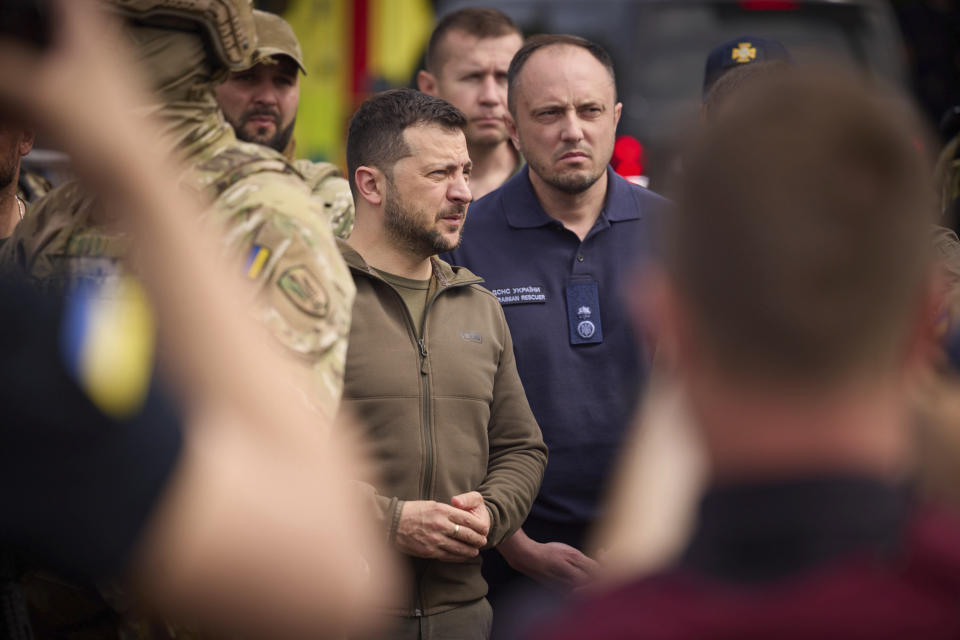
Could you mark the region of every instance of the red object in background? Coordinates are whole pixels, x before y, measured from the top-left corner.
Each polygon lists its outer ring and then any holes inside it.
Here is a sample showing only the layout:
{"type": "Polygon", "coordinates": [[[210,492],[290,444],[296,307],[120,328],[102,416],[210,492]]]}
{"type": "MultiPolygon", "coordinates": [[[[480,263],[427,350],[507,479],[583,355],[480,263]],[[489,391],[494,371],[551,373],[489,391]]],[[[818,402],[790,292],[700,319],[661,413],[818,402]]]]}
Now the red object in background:
{"type": "Polygon", "coordinates": [[[369,6],[368,0],[355,0],[352,4],[352,51],[350,81],[350,87],[355,109],[367,97],[368,87],[368,71],[367,66],[369,6]]]}
{"type": "Polygon", "coordinates": [[[796,0],[740,0],[739,5],[743,10],[772,11],[783,10],[788,11],[798,9],[800,3],[796,0]]]}
{"type": "Polygon", "coordinates": [[[611,165],[618,174],[624,177],[639,176],[643,175],[643,146],[637,139],[631,136],[621,136],[616,140],[611,161],[611,165]]]}

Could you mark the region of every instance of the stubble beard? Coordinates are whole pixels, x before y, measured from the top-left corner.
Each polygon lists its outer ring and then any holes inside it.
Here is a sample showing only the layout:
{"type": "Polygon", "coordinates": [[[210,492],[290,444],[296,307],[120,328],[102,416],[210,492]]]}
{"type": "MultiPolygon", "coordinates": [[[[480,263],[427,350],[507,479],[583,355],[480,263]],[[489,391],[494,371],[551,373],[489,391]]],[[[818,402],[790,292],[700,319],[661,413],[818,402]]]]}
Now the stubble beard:
{"type": "Polygon", "coordinates": [[[605,171],[605,167],[600,171],[594,174],[577,172],[563,173],[552,173],[544,168],[531,164],[531,169],[546,183],[552,187],[564,193],[572,195],[583,193],[591,187],[598,181],[605,171]]]}
{"type": "Polygon", "coordinates": [[[20,157],[18,149],[16,145],[9,149],[9,154],[5,157],[0,157],[0,189],[5,189],[17,178],[20,164],[20,157]]]}
{"type": "MultiPolygon", "coordinates": [[[[414,255],[425,259],[457,248],[462,238],[462,225],[455,241],[447,241],[436,228],[426,228],[418,224],[417,220],[423,217],[420,212],[406,206],[397,195],[394,189],[390,189],[387,194],[384,210],[384,224],[386,233],[391,242],[414,255]]],[[[460,205],[452,208],[453,211],[464,212],[466,206],[460,205]]],[[[434,218],[434,222],[438,222],[447,211],[443,211],[434,218]]]]}
{"type": "Polygon", "coordinates": [[[7,188],[13,181],[17,173],[15,165],[12,167],[0,166],[0,190],[7,188]]]}
{"type": "Polygon", "coordinates": [[[564,193],[572,195],[583,193],[595,184],[606,171],[606,167],[603,163],[595,173],[574,170],[567,172],[554,172],[550,166],[534,159],[534,156],[526,151],[521,143],[520,150],[529,166],[530,170],[548,185],[564,193]]]}
{"type": "Polygon", "coordinates": [[[271,148],[281,153],[286,149],[293,134],[296,118],[294,118],[288,126],[282,130],[277,130],[273,136],[261,135],[255,132],[251,134],[246,132],[245,128],[235,123],[231,123],[235,129],[238,139],[245,142],[257,144],[271,148]]]}

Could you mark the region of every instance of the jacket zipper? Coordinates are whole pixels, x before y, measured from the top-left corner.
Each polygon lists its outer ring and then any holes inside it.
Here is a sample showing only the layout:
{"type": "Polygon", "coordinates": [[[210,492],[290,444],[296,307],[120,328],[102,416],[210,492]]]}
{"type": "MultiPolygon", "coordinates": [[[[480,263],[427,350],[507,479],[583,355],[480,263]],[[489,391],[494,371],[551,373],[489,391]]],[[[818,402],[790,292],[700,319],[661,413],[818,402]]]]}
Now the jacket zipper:
{"type": "MultiPolygon", "coordinates": [[[[424,418],[423,430],[425,435],[426,461],[421,495],[421,499],[431,499],[432,488],[430,480],[434,465],[432,439],[432,414],[430,410],[430,399],[429,372],[427,364],[428,352],[426,345],[426,335],[430,308],[437,298],[445,291],[464,286],[468,286],[474,283],[458,283],[456,284],[441,285],[430,299],[426,303],[423,314],[423,324],[417,342],[419,349],[422,392],[422,410],[424,418]]],[[[410,317],[409,310],[407,314],[410,317]]]]}
{"type": "MultiPolygon", "coordinates": [[[[424,435],[425,451],[425,465],[420,498],[424,500],[430,499],[431,487],[430,479],[433,471],[432,416],[430,409],[429,374],[427,359],[429,355],[426,345],[426,333],[429,311],[436,299],[445,291],[477,283],[476,281],[448,284],[440,284],[436,292],[426,303],[423,313],[423,324],[418,336],[415,323],[401,295],[387,282],[380,277],[368,271],[358,270],[385,283],[393,293],[398,298],[408,322],[408,327],[415,340],[418,351],[420,365],[421,407],[423,418],[422,431],[424,435]]],[[[425,563],[417,577],[416,594],[414,606],[414,617],[423,617],[422,577],[427,568],[425,563]]]]}

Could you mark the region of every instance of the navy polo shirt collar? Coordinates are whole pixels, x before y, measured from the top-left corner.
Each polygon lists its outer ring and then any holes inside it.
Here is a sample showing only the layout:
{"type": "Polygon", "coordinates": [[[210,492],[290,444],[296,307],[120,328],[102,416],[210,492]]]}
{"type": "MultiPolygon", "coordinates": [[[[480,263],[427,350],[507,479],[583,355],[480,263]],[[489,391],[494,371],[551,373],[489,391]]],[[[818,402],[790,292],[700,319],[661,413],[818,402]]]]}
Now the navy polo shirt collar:
{"type": "MultiPolygon", "coordinates": [[[[529,178],[529,165],[525,165],[523,169],[505,183],[500,192],[500,203],[505,212],[508,224],[514,228],[534,228],[558,223],[545,212],[537,198],[529,178]]],[[[606,200],[599,218],[614,222],[639,219],[641,214],[632,194],[630,184],[615,173],[609,165],[606,170],[608,178],[606,200]]]]}

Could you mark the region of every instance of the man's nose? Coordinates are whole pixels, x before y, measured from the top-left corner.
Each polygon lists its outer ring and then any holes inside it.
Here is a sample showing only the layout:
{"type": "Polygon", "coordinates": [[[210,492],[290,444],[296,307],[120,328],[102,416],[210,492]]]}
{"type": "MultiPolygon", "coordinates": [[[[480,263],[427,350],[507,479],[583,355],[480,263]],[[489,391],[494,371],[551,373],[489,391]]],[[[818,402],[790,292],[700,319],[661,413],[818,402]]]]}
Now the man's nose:
{"type": "Polygon", "coordinates": [[[467,204],[472,201],[473,197],[465,174],[462,173],[452,181],[448,189],[447,196],[449,200],[463,204],[467,204]]]}
{"type": "Polygon", "coordinates": [[[275,88],[271,82],[261,82],[256,87],[253,95],[253,99],[255,103],[275,105],[279,103],[277,92],[275,88]]]}
{"type": "Polygon", "coordinates": [[[583,130],[578,116],[575,110],[571,109],[566,111],[562,122],[561,139],[568,142],[578,142],[583,139],[583,130]]]}
{"type": "Polygon", "coordinates": [[[505,101],[505,92],[501,91],[500,85],[493,74],[486,74],[484,77],[479,98],[480,103],[485,106],[495,106],[505,101]]]}

